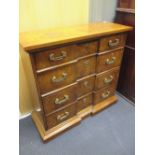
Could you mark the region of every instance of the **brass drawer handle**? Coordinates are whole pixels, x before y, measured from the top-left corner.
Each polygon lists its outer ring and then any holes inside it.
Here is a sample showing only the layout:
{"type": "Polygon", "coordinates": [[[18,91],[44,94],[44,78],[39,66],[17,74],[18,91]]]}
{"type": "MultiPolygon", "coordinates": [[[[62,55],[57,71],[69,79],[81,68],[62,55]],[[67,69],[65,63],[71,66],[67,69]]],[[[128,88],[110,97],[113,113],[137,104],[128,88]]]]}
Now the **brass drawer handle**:
{"type": "Polygon", "coordinates": [[[102,96],[103,99],[107,98],[110,94],[110,91],[106,91],[106,93],[103,93],[102,96]]]}
{"type": "Polygon", "coordinates": [[[114,64],[116,59],[116,57],[112,57],[111,61],[110,59],[106,59],[106,64],[109,65],[114,64]]]}
{"type": "Polygon", "coordinates": [[[113,40],[109,40],[108,44],[109,46],[110,47],[114,47],[118,45],[120,41],[119,39],[115,39],[113,42],[113,40]]]}
{"type": "Polygon", "coordinates": [[[64,51],[61,51],[61,56],[55,57],[55,55],[53,53],[49,55],[49,60],[52,61],[58,61],[64,59],[67,55],[68,54],[64,51]]]}
{"type": "Polygon", "coordinates": [[[69,112],[65,112],[64,114],[61,114],[57,116],[57,120],[60,121],[64,120],[65,119],[69,116],[69,112]]]}
{"type": "Polygon", "coordinates": [[[104,81],[105,84],[108,84],[112,82],[114,77],[113,77],[111,74],[109,78],[105,78],[104,81]]]}
{"type": "Polygon", "coordinates": [[[56,78],[56,76],[53,76],[52,78],[52,82],[57,83],[64,81],[67,77],[67,73],[62,73],[62,77],[56,78]]]}
{"type": "Polygon", "coordinates": [[[68,95],[64,95],[64,98],[60,100],[61,99],[57,98],[55,99],[55,103],[56,105],[60,105],[64,103],[69,100],[69,96],[68,95]]]}

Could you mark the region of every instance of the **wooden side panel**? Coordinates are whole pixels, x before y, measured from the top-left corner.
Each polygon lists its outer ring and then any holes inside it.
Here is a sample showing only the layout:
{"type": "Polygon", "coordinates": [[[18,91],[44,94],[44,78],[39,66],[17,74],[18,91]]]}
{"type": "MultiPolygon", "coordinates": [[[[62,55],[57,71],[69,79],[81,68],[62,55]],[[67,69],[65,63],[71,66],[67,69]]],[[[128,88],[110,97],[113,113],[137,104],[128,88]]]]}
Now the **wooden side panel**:
{"type": "MultiPolygon", "coordinates": [[[[20,50],[21,60],[23,64],[23,67],[25,71],[25,77],[27,80],[27,85],[30,95],[30,99],[31,103],[28,103],[27,104],[29,107],[29,104],[32,104],[32,108],[34,108],[31,110],[37,109],[39,108],[40,110],[40,104],[38,96],[37,89],[35,84],[35,80],[33,74],[32,68],[29,55],[25,52],[21,46],[20,45],[20,50]]],[[[22,110],[25,111],[25,110],[23,110],[26,109],[27,108],[26,106],[22,105],[22,103],[20,103],[20,106],[25,106],[24,107],[21,108],[24,108],[24,109],[22,110]]],[[[20,89],[20,94],[21,93],[23,93],[25,92],[21,92],[23,90],[21,89],[20,89]]],[[[24,94],[23,94],[23,98],[24,98],[24,94]]],[[[24,75],[19,75],[22,76],[24,75]]]]}

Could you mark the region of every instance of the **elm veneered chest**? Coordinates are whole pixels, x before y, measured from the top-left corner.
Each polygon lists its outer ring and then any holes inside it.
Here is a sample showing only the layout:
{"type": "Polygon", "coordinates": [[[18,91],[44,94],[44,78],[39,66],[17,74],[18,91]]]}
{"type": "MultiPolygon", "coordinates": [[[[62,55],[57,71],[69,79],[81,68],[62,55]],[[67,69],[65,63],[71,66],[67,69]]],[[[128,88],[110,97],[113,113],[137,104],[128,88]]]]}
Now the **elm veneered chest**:
{"type": "Polygon", "coordinates": [[[80,122],[85,116],[96,113],[108,106],[117,101],[117,97],[115,95],[115,89],[116,87],[124,49],[127,31],[132,30],[132,27],[110,23],[96,23],[79,26],[60,28],[46,30],[33,32],[20,33],[20,45],[25,51],[22,52],[22,58],[25,63],[29,60],[32,64],[28,65],[32,70],[33,77],[31,75],[29,80],[34,82],[34,86],[31,82],[32,87],[36,87],[37,93],[37,98],[39,101],[39,106],[40,112],[35,109],[32,113],[32,117],[38,129],[41,136],[44,141],[54,137],[60,133],[80,122]],[[34,76],[34,80],[31,80],[34,76]]]}

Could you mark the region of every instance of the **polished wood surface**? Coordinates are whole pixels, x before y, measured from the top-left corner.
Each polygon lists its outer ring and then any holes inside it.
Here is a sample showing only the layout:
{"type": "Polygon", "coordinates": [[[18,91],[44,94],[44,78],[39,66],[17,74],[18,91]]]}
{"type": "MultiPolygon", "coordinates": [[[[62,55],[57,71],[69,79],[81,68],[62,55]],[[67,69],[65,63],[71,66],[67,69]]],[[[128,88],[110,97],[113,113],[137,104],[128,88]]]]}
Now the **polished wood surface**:
{"type": "Polygon", "coordinates": [[[119,74],[119,71],[120,67],[116,67],[116,68],[107,71],[97,75],[96,77],[95,86],[95,90],[97,90],[108,86],[112,86],[114,87],[116,86],[119,74]]]}
{"type": "Polygon", "coordinates": [[[114,67],[120,66],[121,64],[121,62],[123,54],[123,49],[119,49],[121,50],[116,50],[100,54],[99,55],[97,58],[97,63],[96,72],[98,73],[103,72],[107,70],[112,69],[114,67]]]}
{"type": "Polygon", "coordinates": [[[78,56],[78,51],[79,51],[77,47],[75,46],[77,45],[69,45],[71,46],[66,46],[58,48],[50,49],[36,53],[34,54],[34,58],[36,66],[36,68],[37,70],[46,68],[52,66],[57,66],[57,65],[71,61],[77,58],[78,56]]]}
{"type": "Polygon", "coordinates": [[[96,53],[98,49],[97,50],[98,46],[98,42],[96,40],[94,41],[89,41],[82,43],[84,42],[77,44],[76,44],[78,48],[78,56],[81,57],[88,55],[95,54],[96,53]]]}
{"type": "Polygon", "coordinates": [[[45,72],[38,74],[38,80],[41,93],[42,94],[46,93],[55,89],[57,89],[61,87],[65,86],[72,83],[76,81],[77,76],[74,72],[76,68],[75,69],[75,65],[71,64],[72,65],[67,65],[56,69],[45,72]],[[73,73],[75,74],[72,74],[73,73]]]}
{"type": "MultiPolygon", "coordinates": [[[[106,23],[97,23],[88,25],[82,26],[81,32],[77,31],[77,27],[74,29],[76,33],[67,33],[68,31],[72,32],[72,27],[65,30],[66,36],[70,35],[70,39],[64,40],[65,36],[63,33],[60,39],[60,35],[53,37],[48,35],[45,31],[39,32],[34,32],[32,36],[31,33],[26,33],[25,37],[31,37],[32,41],[36,37],[39,41],[33,41],[28,45],[22,45],[30,55],[33,71],[38,92],[38,97],[40,101],[40,113],[33,113],[32,117],[44,141],[45,140],[50,139],[69,128],[77,124],[84,118],[101,110],[115,102],[116,102],[115,91],[119,74],[119,71],[121,64],[126,37],[126,32],[133,28],[121,25],[106,23]],[[49,36],[48,40],[43,36],[49,36]],[[41,40],[38,35],[42,36],[41,40]],[[85,34],[85,36],[80,36],[85,34]]],[[[59,33],[64,31],[64,29],[59,29],[59,33]]],[[[51,34],[51,32],[47,31],[46,32],[51,34]]],[[[31,40],[27,39],[28,43],[31,40]]]]}
{"type": "Polygon", "coordinates": [[[26,51],[32,52],[33,49],[44,48],[50,46],[67,43],[69,42],[78,41],[86,39],[98,37],[106,35],[113,34],[121,32],[125,32],[133,29],[132,28],[132,27],[122,25],[111,23],[104,23],[98,22],[100,23],[95,23],[82,25],[78,26],[64,27],[55,28],[43,30],[30,32],[20,33],[20,43],[26,51]]]}
{"type": "Polygon", "coordinates": [[[42,101],[44,106],[44,110],[46,114],[47,115],[54,111],[67,105],[75,101],[76,101],[77,97],[77,92],[76,94],[77,88],[77,84],[75,84],[73,85],[68,87],[62,90],[58,91],[57,91],[51,94],[44,97],[42,97],[42,101]]]}
{"type": "Polygon", "coordinates": [[[94,73],[95,73],[96,61],[96,57],[94,56],[90,56],[92,57],[85,58],[78,61],[76,70],[78,74],[77,76],[78,78],[82,78],[82,77],[90,75],[94,73]]]}
{"type": "Polygon", "coordinates": [[[102,52],[108,50],[115,49],[116,48],[123,47],[125,44],[126,38],[126,34],[117,34],[119,35],[114,35],[102,38],[101,38],[100,42],[99,51],[102,52]]]}
{"type": "Polygon", "coordinates": [[[134,7],[135,3],[135,0],[125,0],[126,4],[126,6],[123,5],[122,0],[119,0],[118,2],[118,6],[116,14],[115,22],[118,23],[128,25],[133,27],[133,30],[129,32],[128,31],[128,35],[124,52],[124,54],[122,62],[122,66],[120,72],[120,73],[117,90],[128,99],[133,102],[135,102],[135,11],[134,7]]]}
{"type": "Polygon", "coordinates": [[[68,105],[65,107],[54,112],[46,117],[48,128],[51,128],[57,125],[70,118],[74,116],[74,114],[75,116],[77,111],[76,106],[77,102],[76,102],[74,103],[73,103],[69,105],[68,105]]]}
{"type": "Polygon", "coordinates": [[[115,87],[105,87],[107,88],[103,88],[94,92],[94,104],[97,104],[101,102],[114,95],[115,91],[115,87]]]}
{"type": "Polygon", "coordinates": [[[78,91],[77,96],[79,97],[83,95],[93,91],[95,82],[95,76],[93,75],[89,75],[91,76],[87,76],[86,78],[78,80],[78,91]]]}
{"type": "Polygon", "coordinates": [[[78,112],[77,115],[82,119],[83,119],[91,115],[92,111],[92,107],[94,106],[91,105],[87,107],[78,112]]]}
{"type": "Polygon", "coordinates": [[[116,103],[117,99],[118,100],[116,96],[112,96],[107,99],[97,104],[92,107],[92,115],[93,115],[99,112],[109,106],[115,103],[116,103]]]}
{"type": "Polygon", "coordinates": [[[61,64],[77,59],[79,57],[83,57],[83,56],[92,54],[97,52],[97,41],[90,41],[92,42],[87,42],[76,44],[64,46],[57,48],[51,48],[44,50],[42,50],[34,54],[34,58],[37,70],[50,67],[51,66],[56,66],[60,64],[61,64]]]}
{"type": "Polygon", "coordinates": [[[78,99],[77,106],[77,111],[79,112],[84,109],[91,105],[92,105],[93,101],[93,95],[94,94],[90,93],[89,94],[82,97],[78,99]]]}

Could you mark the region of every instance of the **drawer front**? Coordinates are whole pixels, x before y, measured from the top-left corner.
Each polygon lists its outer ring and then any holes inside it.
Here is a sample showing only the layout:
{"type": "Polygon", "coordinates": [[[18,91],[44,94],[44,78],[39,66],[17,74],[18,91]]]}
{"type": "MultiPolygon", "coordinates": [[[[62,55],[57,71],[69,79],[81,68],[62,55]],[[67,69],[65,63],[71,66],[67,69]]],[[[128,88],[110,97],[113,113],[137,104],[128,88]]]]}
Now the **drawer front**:
{"type": "Polygon", "coordinates": [[[88,95],[84,97],[79,99],[77,103],[77,110],[78,112],[86,108],[91,105],[92,105],[93,98],[91,93],[90,95],[88,95]]]}
{"type": "Polygon", "coordinates": [[[93,57],[83,58],[85,59],[80,59],[77,64],[77,73],[78,73],[77,77],[80,78],[84,77],[85,76],[90,75],[94,73],[95,73],[96,59],[96,58],[94,55],[93,57]]]}
{"type": "Polygon", "coordinates": [[[92,54],[97,52],[97,50],[98,42],[96,41],[91,41],[93,42],[83,43],[78,44],[78,46],[79,52],[78,50],[79,57],[81,57],[92,54]]]}
{"type": "Polygon", "coordinates": [[[65,106],[75,101],[77,97],[76,94],[77,84],[76,84],[72,86],[64,89],[60,91],[56,92],[53,93],[47,96],[42,98],[45,114],[47,115],[55,110],[56,110],[65,106]]]}
{"type": "Polygon", "coordinates": [[[48,128],[54,127],[55,126],[72,117],[75,115],[76,115],[76,105],[77,103],[76,102],[72,104],[67,107],[55,112],[52,114],[46,117],[47,124],[48,128]]]}
{"type": "Polygon", "coordinates": [[[119,66],[118,68],[105,72],[96,76],[95,85],[95,90],[96,90],[109,86],[117,87],[116,86],[119,74],[119,66]]]}
{"type": "Polygon", "coordinates": [[[62,47],[39,52],[34,54],[34,59],[36,67],[37,70],[47,68],[49,67],[58,65],[64,63],[74,60],[78,57],[80,56],[81,57],[87,55],[92,54],[97,52],[97,41],[93,41],[91,42],[83,43],[67,46],[62,47]]]}
{"type": "Polygon", "coordinates": [[[37,70],[42,69],[49,67],[54,66],[71,61],[77,58],[78,53],[79,51],[76,45],[73,45],[69,46],[53,49],[45,51],[39,52],[35,54],[34,55],[34,59],[36,67],[37,70]]]}
{"type": "Polygon", "coordinates": [[[94,76],[81,80],[78,81],[78,91],[77,96],[79,97],[93,91],[94,87],[95,80],[95,76],[94,76]]]}
{"type": "Polygon", "coordinates": [[[106,37],[100,39],[99,48],[99,52],[101,52],[112,49],[120,47],[123,47],[125,44],[126,39],[126,35],[124,34],[117,34],[119,35],[115,35],[106,37]]]}
{"type": "Polygon", "coordinates": [[[99,90],[94,93],[94,104],[96,104],[103,101],[109,97],[113,95],[114,95],[115,91],[115,88],[111,87],[107,87],[109,88],[106,88],[99,90]]]}
{"type": "Polygon", "coordinates": [[[122,57],[123,55],[123,49],[121,50],[117,50],[112,52],[108,52],[104,54],[99,55],[97,58],[97,73],[99,73],[113,68],[114,67],[120,66],[121,64],[122,57]]]}
{"type": "Polygon", "coordinates": [[[53,90],[67,85],[72,83],[76,81],[75,64],[70,64],[72,65],[63,66],[65,67],[60,67],[56,69],[49,71],[44,72],[39,74],[38,77],[38,81],[40,88],[41,94],[43,94],[53,90]]]}

